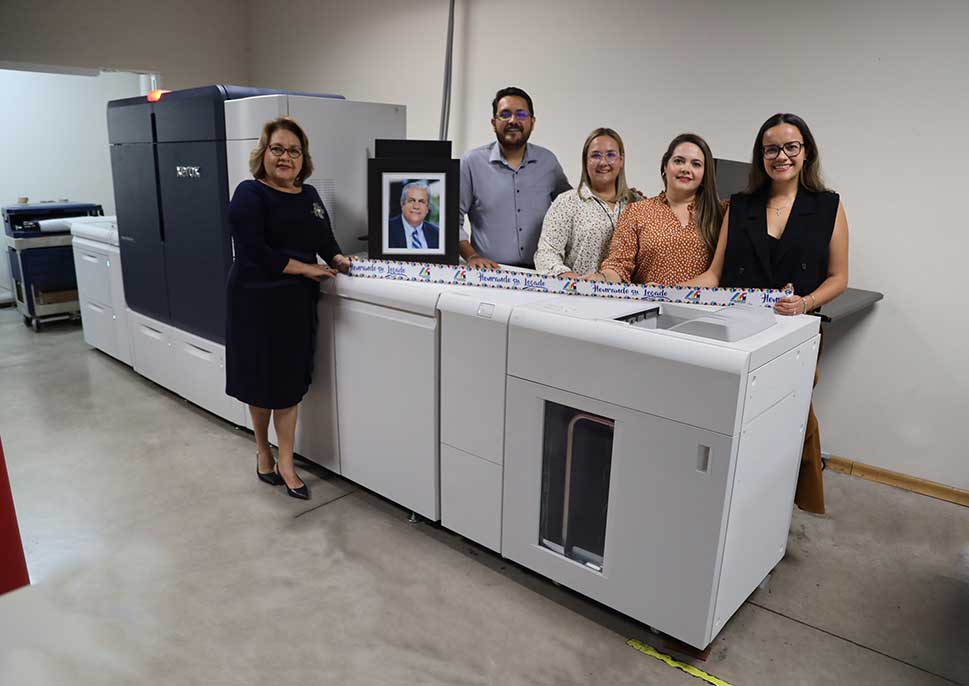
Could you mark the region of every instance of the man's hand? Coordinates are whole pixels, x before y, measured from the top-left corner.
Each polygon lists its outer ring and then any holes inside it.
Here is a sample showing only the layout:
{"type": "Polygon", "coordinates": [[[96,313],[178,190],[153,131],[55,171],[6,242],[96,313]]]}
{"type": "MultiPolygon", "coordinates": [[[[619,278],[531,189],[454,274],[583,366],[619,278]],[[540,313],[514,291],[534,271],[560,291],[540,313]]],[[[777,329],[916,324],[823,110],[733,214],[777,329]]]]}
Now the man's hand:
{"type": "Polygon", "coordinates": [[[499,269],[501,265],[489,259],[476,254],[467,260],[467,263],[470,268],[479,269],[499,269]]]}

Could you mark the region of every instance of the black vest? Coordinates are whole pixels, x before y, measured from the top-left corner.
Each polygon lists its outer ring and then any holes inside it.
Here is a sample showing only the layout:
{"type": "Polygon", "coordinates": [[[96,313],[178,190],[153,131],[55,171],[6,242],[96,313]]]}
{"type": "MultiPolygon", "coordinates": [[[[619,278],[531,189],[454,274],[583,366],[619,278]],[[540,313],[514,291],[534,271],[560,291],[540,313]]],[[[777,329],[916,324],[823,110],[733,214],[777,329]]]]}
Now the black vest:
{"type": "Polygon", "coordinates": [[[784,231],[776,247],[775,258],[771,259],[766,217],[767,193],[763,192],[752,195],[739,193],[732,196],[729,211],[728,237],[720,286],[729,287],[770,288],[780,289],[789,283],[794,285],[795,293],[803,296],[815,290],[828,276],[829,249],[839,202],[839,194],[828,191],[816,193],[799,188],[784,231]]]}

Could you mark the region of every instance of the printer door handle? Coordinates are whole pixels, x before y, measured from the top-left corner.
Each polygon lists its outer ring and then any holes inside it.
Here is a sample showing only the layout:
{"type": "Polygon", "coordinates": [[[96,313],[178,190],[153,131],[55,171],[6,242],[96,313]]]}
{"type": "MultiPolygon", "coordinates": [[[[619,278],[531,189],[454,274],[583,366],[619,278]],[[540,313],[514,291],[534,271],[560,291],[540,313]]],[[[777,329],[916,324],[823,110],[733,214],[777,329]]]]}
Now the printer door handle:
{"type": "Polygon", "coordinates": [[[207,361],[213,357],[213,352],[187,342],[185,342],[185,348],[188,353],[194,356],[207,361]]]}
{"type": "Polygon", "coordinates": [[[163,340],[164,336],[162,332],[151,327],[146,325],[142,324],[140,328],[144,334],[151,338],[158,340],[163,340]]]}
{"type": "Polygon", "coordinates": [[[82,253],[82,259],[96,264],[100,262],[98,256],[93,255],[85,253],[82,253]]]}

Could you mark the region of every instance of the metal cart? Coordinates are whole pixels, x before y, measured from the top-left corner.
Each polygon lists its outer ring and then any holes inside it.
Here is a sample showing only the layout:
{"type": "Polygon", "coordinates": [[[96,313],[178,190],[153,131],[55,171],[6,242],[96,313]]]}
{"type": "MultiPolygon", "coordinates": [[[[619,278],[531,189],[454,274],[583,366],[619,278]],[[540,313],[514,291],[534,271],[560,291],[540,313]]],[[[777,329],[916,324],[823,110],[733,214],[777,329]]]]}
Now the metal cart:
{"type": "Polygon", "coordinates": [[[43,322],[78,317],[80,313],[69,223],[65,220],[78,217],[103,215],[102,206],[90,203],[53,203],[19,204],[2,208],[6,250],[11,272],[11,287],[18,311],[22,314],[25,324],[38,332],[43,322]]]}

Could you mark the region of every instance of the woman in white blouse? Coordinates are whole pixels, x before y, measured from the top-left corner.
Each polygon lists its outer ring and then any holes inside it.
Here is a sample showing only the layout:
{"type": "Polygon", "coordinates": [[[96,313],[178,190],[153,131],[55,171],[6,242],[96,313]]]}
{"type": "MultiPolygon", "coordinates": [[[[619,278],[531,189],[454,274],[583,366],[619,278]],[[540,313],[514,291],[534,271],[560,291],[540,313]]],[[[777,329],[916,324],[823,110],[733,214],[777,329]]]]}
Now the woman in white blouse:
{"type": "Polygon", "coordinates": [[[573,278],[596,271],[607,253],[611,237],[620,215],[627,205],[643,197],[636,191],[628,188],[624,171],[624,144],[618,133],[612,129],[603,127],[595,130],[587,137],[582,150],[582,175],[578,188],[561,194],[553,201],[544,219],[542,230],[534,260],[536,270],[544,274],[573,278]]]}

